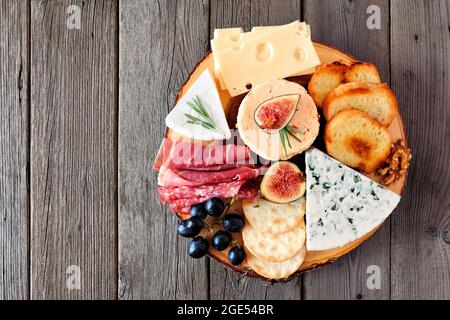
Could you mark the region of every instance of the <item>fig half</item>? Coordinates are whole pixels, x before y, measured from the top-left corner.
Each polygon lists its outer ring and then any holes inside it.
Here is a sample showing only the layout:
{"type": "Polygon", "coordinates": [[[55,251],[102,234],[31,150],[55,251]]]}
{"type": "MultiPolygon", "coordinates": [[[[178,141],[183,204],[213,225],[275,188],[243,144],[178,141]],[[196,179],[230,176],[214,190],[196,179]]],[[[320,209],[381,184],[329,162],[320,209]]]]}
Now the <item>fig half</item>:
{"type": "Polygon", "coordinates": [[[282,129],[288,125],[296,111],[298,100],[299,102],[299,94],[289,94],[275,97],[267,100],[263,102],[256,108],[254,116],[255,121],[259,128],[270,134],[278,132],[282,129]]]}
{"type": "Polygon", "coordinates": [[[287,161],[280,161],[273,164],[267,171],[262,180],[260,188],[263,196],[268,200],[277,203],[288,203],[296,200],[302,197],[305,193],[306,183],[305,177],[302,171],[294,163],[287,161]]]}

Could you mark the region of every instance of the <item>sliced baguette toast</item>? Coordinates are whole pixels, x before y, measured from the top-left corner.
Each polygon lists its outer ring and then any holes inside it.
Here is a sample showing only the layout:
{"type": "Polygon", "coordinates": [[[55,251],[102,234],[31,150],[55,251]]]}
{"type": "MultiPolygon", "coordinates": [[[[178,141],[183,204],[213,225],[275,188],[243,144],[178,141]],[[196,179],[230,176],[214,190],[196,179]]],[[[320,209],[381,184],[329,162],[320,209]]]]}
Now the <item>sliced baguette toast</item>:
{"type": "Polygon", "coordinates": [[[344,71],[344,83],[355,82],[376,83],[381,83],[381,79],[377,69],[374,64],[367,62],[354,62],[348,69],[344,71]]]}
{"type": "Polygon", "coordinates": [[[363,112],[358,110],[351,109],[338,112],[327,124],[325,128],[325,144],[328,154],[345,164],[353,168],[357,168],[366,173],[370,173],[376,170],[389,155],[392,142],[388,130],[379,122],[373,119],[363,112]]]}
{"type": "Polygon", "coordinates": [[[328,93],[338,86],[343,83],[356,82],[354,81],[363,82],[380,83],[381,81],[379,74],[376,68],[372,63],[364,62],[355,62],[351,64],[347,64],[336,61],[319,67],[310,80],[308,87],[308,91],[313,98],[317,106],[321,107],[328,93]]]}
{"type": "Polygon", "coordinates": [[[313,75],[308,85],[308,90],[310,94],[313,98],[317,106],[321,107],[324,100],[327,94],[332,90],[344,82],[344,74],[350,67],[346,64],[336,61],[334,62],[320,66],[317,70],[313,75]]]}
{"type": "Polygon", "coordinates": [[[352,82],[350,83],[342,84],[330,92],[327,96],[323,104],[323,110],[324,116],[327,121],[331,120],[335,114],[342,110],[349,109],[356,109],[364,112],[374,119],[377,120],[386,127],[392,122],[398,111],[397,100],[394,94],[387,84],[377,84],[358,82],[352,82]]]}

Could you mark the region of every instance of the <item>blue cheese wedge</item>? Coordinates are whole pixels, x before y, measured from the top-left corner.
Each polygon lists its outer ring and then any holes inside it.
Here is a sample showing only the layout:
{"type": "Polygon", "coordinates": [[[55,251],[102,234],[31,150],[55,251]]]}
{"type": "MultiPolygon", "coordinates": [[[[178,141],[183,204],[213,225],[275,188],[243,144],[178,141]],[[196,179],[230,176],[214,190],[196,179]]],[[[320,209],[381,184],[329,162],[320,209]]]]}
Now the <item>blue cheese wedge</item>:
{"type": "Polygon", "coordinates": [[[178,102],[166,118],[166,126],[178,133],[188,138],[207,141],[216,140],[222,140],[231,138],[231,132],[228,125],[224,111],[214,80],[208,70],[205,70],[188,91],[178,102]]]}
{"type": "Polygon", "coordinates": [[[390,214],[400,201],[400,196],[375,182],[367,177],[335,160],[321,151],[313,148],[307,151],[305,156],[306,168],[306,225],[307,249],[311,251],[324,250],[341,247],[365,235],[383,222],[390,214]]]}

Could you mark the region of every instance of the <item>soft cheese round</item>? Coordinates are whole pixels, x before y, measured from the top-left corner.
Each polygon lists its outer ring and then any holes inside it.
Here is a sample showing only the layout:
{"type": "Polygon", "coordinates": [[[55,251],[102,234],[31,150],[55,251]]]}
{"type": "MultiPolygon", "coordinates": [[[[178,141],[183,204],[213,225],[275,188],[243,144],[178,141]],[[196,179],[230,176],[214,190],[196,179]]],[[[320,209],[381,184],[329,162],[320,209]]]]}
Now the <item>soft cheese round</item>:
{"type": "Polygon", "coordinates": [[[245,144],[249,146],[252,151],[264,158],[270,160],[283,160],[288,159],[304,151],[309,148],[316,138],[319,132],[319,118],[316,106],[313,100],[304,87],[296,83],[285,80],[269,80],[253,88],[246,96],[243,100],[239,108],[237,119],[237,126],[239,133],[245,144]],[[269,133],[261,129],[257,124],[254,117],[257,108],[264,102],[272,98],[294,94],[300,95],[300,99],[297,110],[288,124],[304,132],[301,134],[296,134],[300,141],[290,137],[289,140],[290,146],[286,141],[286,153],[281,142],[279,133],[269,133]]]}
{"type": "Polygon", "coordinates": [[[292,258],[296,254],[297,254],[304,245],[306,236],[305,225],[302,219],[298,227],[290,231],[277,235],[263,233],[257,230],[247,223],[242,231],[242,236],[245,247],[254,255],[260,259],[275,262],[285,261],[292,258]]]}
{"type": "Polygon", "coordinates": [[[305,212],[305,198],[303,197],[298,200],[287,204],[279,204],[259,198],[252,200],[243,200],[242,205],[246,220],[250,223],[253,228],[260,231],[260,232],[275,235],[281,234],[292,230],[298,227],[302,223],[305,212]]]}
{"type": "Polygon", "coordinates": [[[260,259],[247,250],[247,262],[250,267],[257,273],[262,276],[271,279],[281,279],[286,278],[296,272],[304,261],[306,254],[306,246],[303,246],[298,253],[291,258],[285,261],[279,262],[272,262],[260,259]]]}

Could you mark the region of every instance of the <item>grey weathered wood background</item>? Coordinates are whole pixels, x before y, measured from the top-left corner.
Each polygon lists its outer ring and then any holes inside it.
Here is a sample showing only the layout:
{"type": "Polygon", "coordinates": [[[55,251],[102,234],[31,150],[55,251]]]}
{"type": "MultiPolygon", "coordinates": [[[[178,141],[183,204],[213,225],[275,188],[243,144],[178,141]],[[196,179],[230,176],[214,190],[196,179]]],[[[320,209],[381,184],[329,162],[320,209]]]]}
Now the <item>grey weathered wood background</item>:
{"type": "Polygon", "coordinates": [[[76,0],[0,1],[0,299],[177,299],[450,299],[450,0],[132,0],[110,1],[76,0]],[[374,62],[397,95],[414,157],[402,203],[378,232],[361,246],[335,263],[305,274],[289,283],[270,286],[228,271],[214,261],[189,259],[185,253],[187,241],[175,235],[176,218],[157,200],[156,181],[151,165],[164,131],[164,118],[172,106],[177,90],[196,63],[209,49],[209,40],[214,28],[288,23],[296,18],[311,23],[314,39],[333,45],[361,59],[374,62]],[[377,4],[381,10],[381,30],[369,30],[366,26],[367,6],[377,4]],[[369,265],[379,265],[382,275],[381,290],[369,290],[366,285],[369,265]],[[66,269],[73,264],[81,269],[81,289],[68,290],[66,269]],[[69,30],[66,24],[70,4],[81,7],[81,30],[69,30]]]}

